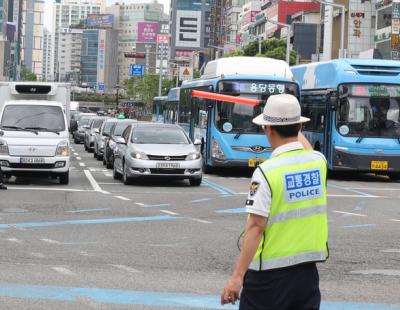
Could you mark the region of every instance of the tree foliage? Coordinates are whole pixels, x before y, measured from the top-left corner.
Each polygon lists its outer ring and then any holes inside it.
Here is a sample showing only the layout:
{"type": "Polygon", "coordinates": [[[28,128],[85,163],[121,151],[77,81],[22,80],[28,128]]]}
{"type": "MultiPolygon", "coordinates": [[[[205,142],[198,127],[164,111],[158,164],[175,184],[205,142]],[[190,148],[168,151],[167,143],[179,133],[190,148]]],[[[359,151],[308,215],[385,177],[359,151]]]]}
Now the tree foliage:
{"type": "MultiPolygon", "coordinates": [[[[131,98],[144,102],[146,107],[149,108],[151,107],[154,97],[158,96],[159,75],[147,74],[142,77],[132,77],[124,81],[123,83],[126,94],[131,98]]],[[[174,87],[174,82],[163,78],[162,85],[162,96],[167,95],[170,88],[174,87]]]]}
{"type": "Polygon", "coordinates": [[[37,80],[37,76],[33,73],[24,65],[22,65],[21,68],[20,79],[23,81],[35,81],[37,80]]]}
{"type": "MultiPolygon", "coordinates": [[[[241,56],[251,56],[266,57],[283,60],[286,60],[286,41],[279,39],[274,38],[270,39],[261,41],[261,54],[259,54],[259,41],[254,41],[249,44],[245,47],[243,51],[239,50],[235,50],[229,53],[224,55],[224,57],[241,56]]],[[[294,65],[296,63],[297,55],[296,51],[290,50],[290,65],[294,65]]]]}

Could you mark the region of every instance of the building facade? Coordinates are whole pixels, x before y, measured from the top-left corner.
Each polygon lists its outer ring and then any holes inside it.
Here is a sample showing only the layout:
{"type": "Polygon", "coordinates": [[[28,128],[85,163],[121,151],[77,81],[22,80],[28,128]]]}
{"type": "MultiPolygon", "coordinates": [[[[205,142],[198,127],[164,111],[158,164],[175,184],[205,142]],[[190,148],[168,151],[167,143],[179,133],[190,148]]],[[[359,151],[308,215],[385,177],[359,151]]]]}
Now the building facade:
{"type": "Polygon", "coordinates": [[[396,8],[398,5],[397,3],[393,3],[392,0],[380,0],[375,3],[376,15],[376,22],[374,40],[375,47],[379,52],[382,58],[387,59],[391,59],[400,60],[399,53],[399,20],[400,16],[397,15],[396,8]],[[392,37],[393,39],[393,56],[392,53],[392,37]]]}
{"type": "Polygon", "coordinates": [[[194,2],[190,0],[172,0],[170,10],[171,27],[170,28],[170,59],[178,61],[188,59],[190,59],[191,64],[195,64],[201,67],[204,62],[208,61],[209,57],[208,53],[210,42],[211,20],[211,0],[201,0],[194,2]]]}
{"type": "MultiPolygon", "coordinates": [[[[361,51],[362,52],[374,48],[375,43],[374,42],[376,19],[376,12],[375,5],[370,1],[346,0],[341,0],[336,2],[344,5],[346,9],[345,18],[345,34],[344,41],[345,57],[352,58],[358,58],[361,51]]],[[[336,9],[330,6],[325,6],[323,11],[324,21],[324,35],[323,56],[321,60],[327,60],[334,59],[339,57],[340,41],[341,13],[336,9]]]]}
{"type": "Polygon", "coordinates": [[[22,16],[21,33],[21,50],[20,54],[21,58],[21,63],[29,70],[36,75],[38,80],[42,79],[43,49],[43,33],[44,11],[44,0],[27,0],[22,2],[22,7],[21,12],[22,16]]]}
{"type": "Polygon", "coordinates": [[[81,84],[94,90],[99,93],[110,93],[114,90],[117,83],[118,61],[118,32],[113,29],[85,29],[82,33],[81,58],[81,62],[80,66],[81,70],[80,74],[81,84]]]}
{"type": "Polygon", "coordinates": [[[74,85],[79,85],[79,76],[81,69],[81,59],[82,39],[83,29],[64,28],[59,32],[58,39],[58,60],[56,64],[55,64],[58,75],[56,78],[58,81],[67,82],[72,82],[76,84],[74,85]]]}
{"type": "Polygon", "coordinates": [[[50,67],[51,62],[52,48],[52,43],[51,45],[52,37],[51,32],[46,28],[44,28],[43,39],[43,56],[42,75],[42,79],[45,81],[53,81],[54,78],[51,71],[51,65],[50,67]]]}
{"type": "Polygon", "coordinates": [[[106,12],[114,15],[114,25],[118,31],[118,41],[119,55],[118,59],[119,71],[119,81],[122,82],[130,77],[130,66],[133,64],[144,64],[146,72],[156,69],[155,53],[157,34],[164,33],[168,34],[168,26],[169,18],[164,12],[164,6],[156,1],[149,3],[138,2],[130,3],[122,3],[113,5],[107,8],[106,12]],[[125,57],[125,53],[132,53],[134,52],[143,53],[147,54],[145,58],[129,58],[125,57]]]}
{"type": "Polygon", "coordinates": [[[53,57],[51,63],[51,67],[55,77],[60,76],[60,72],[57,71],[58,69],[57,63],[61,60],[58,55],[58,49],[60,32],[62,34],[62,29],[69,28],[71,26],[85,28],[85,21],[87,18],[88,14],[101,14],[105,9],[105,0],[57,0],[53,5],[53,29],[52,33],[54,34],[53,47],[53,57]]]}

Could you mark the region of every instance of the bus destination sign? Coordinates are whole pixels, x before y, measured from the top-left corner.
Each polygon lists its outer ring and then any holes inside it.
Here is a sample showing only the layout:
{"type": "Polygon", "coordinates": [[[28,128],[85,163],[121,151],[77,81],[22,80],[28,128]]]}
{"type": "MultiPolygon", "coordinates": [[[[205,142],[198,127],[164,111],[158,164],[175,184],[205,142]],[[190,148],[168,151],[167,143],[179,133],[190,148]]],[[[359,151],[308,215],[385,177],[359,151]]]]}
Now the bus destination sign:
{"type": "Polygon", "coordinates": [[[219,88],[221,92],[226,93],[242,93],[261,94],[272,95],[277,94],[281,94],[285,93],[286,84],[282,83],[266,82],[259,81],[255,82],[239,81],[224,81],[219,84],[219,88]]]}
{"type": "Polygon", "coordinates": [[[400,97],[400,86],[394,85],[352,85],[349,90],[349,95],[353,96],[370,97],[400,97]]]}

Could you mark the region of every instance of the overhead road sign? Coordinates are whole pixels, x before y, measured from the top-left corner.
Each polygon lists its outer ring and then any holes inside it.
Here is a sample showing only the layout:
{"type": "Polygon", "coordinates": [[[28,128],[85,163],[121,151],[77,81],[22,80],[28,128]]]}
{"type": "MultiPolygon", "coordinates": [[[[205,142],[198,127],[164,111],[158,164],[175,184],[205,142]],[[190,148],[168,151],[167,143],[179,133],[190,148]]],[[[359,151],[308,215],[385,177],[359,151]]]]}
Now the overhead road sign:
{"type": "Polygon", "coordinates": [[[140,77],[144,75],[145,67],[143,64],[131,64],[130,67],[130,76],[138,76],[140,77]]]}

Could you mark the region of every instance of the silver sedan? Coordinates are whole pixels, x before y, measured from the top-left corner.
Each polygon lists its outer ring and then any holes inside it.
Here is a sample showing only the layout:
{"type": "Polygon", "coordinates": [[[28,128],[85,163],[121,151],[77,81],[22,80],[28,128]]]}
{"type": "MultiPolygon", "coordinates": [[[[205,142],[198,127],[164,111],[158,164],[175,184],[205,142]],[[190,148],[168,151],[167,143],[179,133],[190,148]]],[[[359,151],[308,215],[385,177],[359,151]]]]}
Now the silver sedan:
{"type": "Polygon", "coordinates": [[[138,123],[130,126],[124,131],[121,138],[117,141],[118,145],[114,152],[114,178],[118,179],[122,177],[125,184],[131,183],[132,179],[139,177],[168,177],[180,179],[189,179],[191,186],[200,186],[202,179],[202,159],[200,153],[181,127],[175,125],[165,124],[143,123],[138,123]]]}

